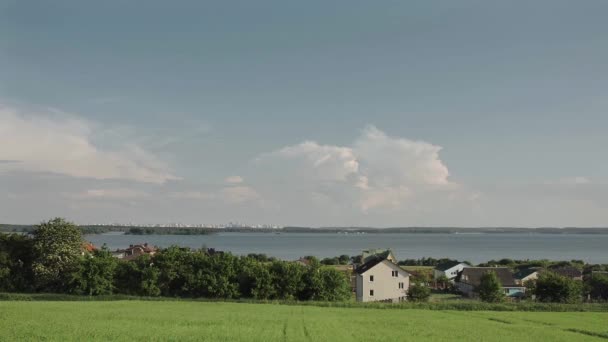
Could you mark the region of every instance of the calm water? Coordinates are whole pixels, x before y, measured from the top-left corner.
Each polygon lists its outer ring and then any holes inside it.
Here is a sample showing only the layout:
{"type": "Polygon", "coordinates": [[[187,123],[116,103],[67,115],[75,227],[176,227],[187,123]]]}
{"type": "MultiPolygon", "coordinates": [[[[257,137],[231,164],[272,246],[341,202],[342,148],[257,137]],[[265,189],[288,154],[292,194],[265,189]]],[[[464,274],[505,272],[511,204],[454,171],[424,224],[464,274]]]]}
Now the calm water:
{"type": "Polygon", "coordinates": [[[508,258],[519,259],[546,259],[561,260],[580,259],[593,263],[608,263],[608,235],[600,235],[570,234],[566,235],[550,234],[362,234],[358,235],[352,234],[282,233],[219,233],[211,235],[194,235],[190,236],[170,235],[148,235],[144,236],[111,234],[87,235],[88,240],[99,246],[106,244],[110,249],[124,248],[131,244],[147,242],[161,247],[167,247],[174,244],[193,248],[210,247],[236,254],[261,253],[287,260],[293,260],[306,255],[314,255],[318,257],[330,257],[342,254],[359,255],[362,249],[373,248],[392,248],[398,259],[429,257],[446,257],[478,263],[492,259],[508,258]]]}

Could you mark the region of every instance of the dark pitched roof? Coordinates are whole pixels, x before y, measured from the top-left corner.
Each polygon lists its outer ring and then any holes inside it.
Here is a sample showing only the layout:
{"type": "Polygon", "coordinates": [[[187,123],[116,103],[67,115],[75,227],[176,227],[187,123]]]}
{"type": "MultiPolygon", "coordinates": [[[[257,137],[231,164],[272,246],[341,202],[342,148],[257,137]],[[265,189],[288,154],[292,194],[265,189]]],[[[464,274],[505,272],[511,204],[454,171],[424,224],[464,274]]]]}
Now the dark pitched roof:
{"type": "Polygon", "coordinates": [[[376,257],[380,257],[384,259],[388,258],[392,253],[393,252],[389,249],[366,249],[368,250],[363,250],[362,254],[362,258],[364,263],[374,259],[376,257]]]}
{"type": "Polygon", "coordinates": [[[441,271],[445,271],[455,266],[460,264],[462,262],[456,261],[449,261],[437,265],[435,268],[436,270],[441,271]]]}
{"type": "Polygon", "coordinates": [[[582,277],[582,271],[574,267],[563,267],[559,268],[550,270],[555,273],[566,277],[573,278],[577,278],[582,277]]]}
{"type": "Polygon", "coordinates": [[[537,268],[527,268],[529,269],[524,269],[520,270],[514,274],[514,278],[520,280],[536,272],[538,272],[541,270],[537,268]]]}
{"type": "Polygon", "coordinates": [[[373,257],[369,257],[367,262],[364,263],[358,266],[355,271],[356,273],[361,274],[374,267],[378,264],[387,259],[385,258],[387,257],[375,256],[373,257]]]}
{"type": "Polygon", "coordinates": [[[495,272],[500,282],[503,287],[512,287],[517,286],[514,279],[511,271],[509,268],[501,267],[468,267],[463,269],[457,277],[456,281],[468,284],[474,286],[478,286],[480,283],[481,277],[484,273],[489,272],[495,272]]]}

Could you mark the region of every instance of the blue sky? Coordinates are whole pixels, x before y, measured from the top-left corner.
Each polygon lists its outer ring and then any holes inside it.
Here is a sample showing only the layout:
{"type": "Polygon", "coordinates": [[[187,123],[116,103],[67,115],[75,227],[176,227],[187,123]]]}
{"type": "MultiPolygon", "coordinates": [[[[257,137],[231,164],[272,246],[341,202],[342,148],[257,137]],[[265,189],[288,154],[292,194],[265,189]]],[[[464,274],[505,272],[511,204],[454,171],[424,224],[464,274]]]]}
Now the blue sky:
{"type": "Polygon", "coordinates": [[[377,1],[215,1],[103,1],[65,1],[41,2],[0,0],[0,189],[0,222],[33,223],[51,216],[65,216],[78,222],[211,222],[239,221],[302,225],[603,226],[608,225],[608,161],[605,148],[608,144],[608,25],[605,19],[608,8],[606,1],[377,1]]]}

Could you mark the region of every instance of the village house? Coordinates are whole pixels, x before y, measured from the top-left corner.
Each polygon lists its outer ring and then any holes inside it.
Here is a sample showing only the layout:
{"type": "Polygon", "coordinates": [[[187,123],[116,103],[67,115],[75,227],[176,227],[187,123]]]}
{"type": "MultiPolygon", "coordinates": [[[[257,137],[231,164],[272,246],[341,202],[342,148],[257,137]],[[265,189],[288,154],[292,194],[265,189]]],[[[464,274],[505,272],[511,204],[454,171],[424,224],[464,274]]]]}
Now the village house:
{"type": "Polygon", "coordinates": [[[540,268],[526,268],[528,269],[524,269],[520,270],[514,274],[515,283],[519,285],[523,285],[528,281],[533,281],[537,279],[542,271],[542,269],[540,268]]]}
{"type": "Polygon", "coordinates": [[[477,289],[480,284],[482,275],[488,272],[494,272],[500,282],[506,296],[516,298],[523,297],[526,289],[524,286],[517,284],[511,270],[505,267],[466,267],[460,272],[455,280],[456,288],[468,297],[477,297],[477,289]]]}
{"type": "Polygon", "coordinates": [[[441,263],[434,268],[433,273],[434,280],[437,280],[443,276],[445,276],[449,281],[453,281],[457,277],[458,273],[462,271],[465,267],[469,267],[468,264],[456,261],[451,261],[449,262],[441,263]]]}
{"type": "Polygon", "coordinates": [[[87,254],[90,254],[97,250],[97,248],[93,243],[89,242],[83,242],[82,244],[81,251],[81,255],[83,256],[87,254]]]}
{"type": "Polygon", "coordinates": [[[406,300],[410,281],[410,275],[396,264],[396,260],[393,254],[390,250],[365,250],[361,259],[365,261],[355,269],[356,297],[357,301],[362,302],[376,301],[397,302],[406,300]],[[372,251],[377,253],[372,255],[372,251]]]}
{"type": "Polygon", "coordinates": [[[564,267],[563,267],[555,269],[551,269],[550,271],[562,276],[575,280],[580,281],[584,280],[583,279],[583,275],[582,271],[574,267],[568,266],[564,267]]]}
{"type": "Polygon", "coordinates": [[[112,253],[113,256],[120,259],[129,260],[133,260],[142,255],[147,254],[153,256],[158,250],[158,248],[148,245],[148,243],[141,244],[131,245],[130,244],[129,248],[123,249],[118,249],[112,253]]]}

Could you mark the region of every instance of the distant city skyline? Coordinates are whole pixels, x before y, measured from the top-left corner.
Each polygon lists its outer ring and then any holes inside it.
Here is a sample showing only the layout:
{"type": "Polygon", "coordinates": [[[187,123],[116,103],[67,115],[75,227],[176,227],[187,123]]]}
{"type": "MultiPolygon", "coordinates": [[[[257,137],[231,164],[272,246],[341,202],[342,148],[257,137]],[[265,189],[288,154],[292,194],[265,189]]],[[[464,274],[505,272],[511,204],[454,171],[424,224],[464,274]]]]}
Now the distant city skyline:
{"type": "Polygon", "coordinates": [[[433,226],[596,227],[608,226],[608,22],[608,2],[551,0],[527,1],[328,1],[287,2],[275,0],[220,2],[195,1],[101,2],[58,1],[38,2],[0,0],[0,223],[32,224],[57,216],[77,222],[270,222],[283,226],[429,227],[433,226]]]}

